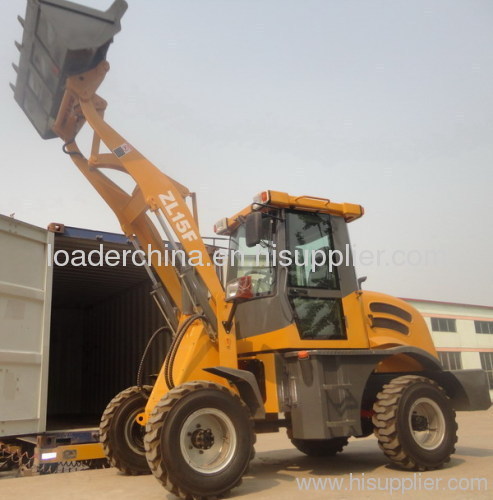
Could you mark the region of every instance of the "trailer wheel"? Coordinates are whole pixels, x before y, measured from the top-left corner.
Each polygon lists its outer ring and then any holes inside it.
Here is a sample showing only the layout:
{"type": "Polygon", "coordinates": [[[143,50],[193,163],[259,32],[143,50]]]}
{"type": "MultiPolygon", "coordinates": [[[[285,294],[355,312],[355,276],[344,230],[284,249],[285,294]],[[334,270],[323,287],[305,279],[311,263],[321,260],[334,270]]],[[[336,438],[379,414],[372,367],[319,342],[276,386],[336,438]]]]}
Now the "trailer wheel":
{"type": "Polygon", "coordinates": [[[251,459],[255,436],[253,429],[253,422],[248,408],[238,396],[226,388],[217,384],[205,381],[198,381],[183,384],[169,391],[155,407],[147,424],[145,439],[146,456],[151,470],[158,480],[167,490],[184,499],[199,498],[203,500],[224,495],[233,488],[239,485],[251,459]]]}
{"type": "MultiPolygon", "coordinates": [[[[136,385],[123,391],[113,398],[104,411],[100,425],[100,438],[105,454],[111,465],[127,475],[134,475],[149,474],[150,472],[145,455],[144,440],[145,428],[135,421],[136,416],[144,410],[147,402],[146,398],[136,385]]],[[[149,395],[153,387],[143,385],[143,391],[149,395]]]]}
{"type": "Polygon", "coordinates": [[[301,452],[311,457],[322,457],[333,456],[337,453],[342,451],[344,447],[348,444],[348,438],[344,437],[335,437],[337,438],[325,439],[317,439],[313,440],[301,439],[291,439],[292,444],[301,452]]]}
{"type": "Polygon", "coordinates": [[[375,413],[373,417],[374,430],[380,447],[388,458],[395,464],[404,469],[420,471],[439,468],[449,461],[451,456],[455,451],[455,444],[457,440],[457,424],[455,418],[455,413],[449,399],[442,388],[435,382],[425,377],[412,375],[406,375],[394,379],[388,384],[384,385],[383,390],[377,395],[377,399],[373,407],[375,413]]]}

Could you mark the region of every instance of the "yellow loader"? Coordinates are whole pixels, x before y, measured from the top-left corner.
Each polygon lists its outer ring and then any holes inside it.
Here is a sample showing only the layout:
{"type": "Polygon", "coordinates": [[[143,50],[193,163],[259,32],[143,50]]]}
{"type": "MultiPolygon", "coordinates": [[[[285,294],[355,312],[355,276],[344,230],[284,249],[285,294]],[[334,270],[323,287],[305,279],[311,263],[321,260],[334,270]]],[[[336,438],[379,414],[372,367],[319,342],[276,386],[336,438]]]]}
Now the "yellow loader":
{"type": "Polygon", "coordinates": [[[482,370],[445,371],[441,366],[425,321],[410,304],[388,295],[362,290],[351,259],[347,224],[364,215],[362,206],[310,196],[293,196],[273,190],[263,191],[241,212],[218,221],[216,232],[229,237],[227,277],[224,286],[198,230],[193,193],[149,162],[133,145],[103,119],[107,102],[96,93],[110,67],[105,57],[128,4],[118,0],[105,13],[63,0],[28,0],[18,66],[13,95],[42,138],[61,138],[64,151],[116,214],[122,229],[138,250],[154,251],[147,264],[162,313],[174,338],[153,387],[140,384],[123,391],[110,402],[101,419],[100,436],[107,456],[113,465],[127,474],[152,473],[167,490],[184,499],[206,499],[223,495],[239,484],[253,456],[256,433],[286,430],[294,446],[309,456],[329,456],[341,451],[351,437],[364,437],[374,432],[387,459],[405,470],[438,469],[451,458],[457,438],[456,410],[479,410],[491,407],[486,376],[482,370]],[[130,195],[104,174],[107,168],[128,174],[136,185],[130,195]],[[91,151],[83,153],[77,143],[77,134],[85,123],[94,131],[91,151]],[[181,256],[174,266],[158,262],[169,251],[181,256]],[[100,152],[102,142],[111,152],[100,152]]]}

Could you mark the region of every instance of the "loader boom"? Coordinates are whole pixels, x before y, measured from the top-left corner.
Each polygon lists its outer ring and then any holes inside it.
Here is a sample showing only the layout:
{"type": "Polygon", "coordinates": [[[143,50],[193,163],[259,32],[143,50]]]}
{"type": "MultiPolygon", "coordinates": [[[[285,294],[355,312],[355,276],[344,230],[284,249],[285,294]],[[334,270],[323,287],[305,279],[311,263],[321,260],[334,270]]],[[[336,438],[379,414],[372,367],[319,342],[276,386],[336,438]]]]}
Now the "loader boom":
{"type": "MultiPolygon", "coordinates": [[[[176,334],[184,324],[187,328],[180,334],[193,336],[194,340],[188,339],[188,350],[177,358],[187,358],[186,364],[178,362],[175,370],[175,355],[162,366],[167,376],[158,380],[156,392],[149,400],[149,409],[173,384],[173,372],[177,382],[191,370],[201,370],[200,365],[207,358],[207,366],[237,367],[236,343],[232,339],[233,333],[225,330],[223,323],[227,321],[232,305],[225,302],[224,291],[186,198],[193,196],[187,188],[159,170],[103,119],[107,102],[96,94],[109,69],[105,56],[114,35],[120,28],[120,19],[127,7],[125,0],[116,0],[108,11],[102,12],[62,0],[28,0],[22,44],[18,45],[21,54],[14,94],[15,98],[43,138],[59,137],[64,141],[63,149],[115,213],[126,236],[150,258],[149,264],[154,270],[159,280],[148,270],[154,285],[155,297],[172,332],[176,334]],[[136,184],[130,195],[102,172],[106,168],[128,174],[136,184]],[[77,135],[86,122],[94,132],[90,154],[84,155],[77,143],[77,135]],[[164,254],[175,251],[181,260],[175,265],[168,265],[164,254]],[[112,153],[103,153],[99,150],[103,142],[112,153]],[[170,248],[165,247],[160,230],[164,233],[170,248]],[[194,256],[194,266],[189,265],[188,257],[194,256]],[[213,346],[204,350],[204,342],[213,346]]],[[[202,371],[202,378],[224,381],[219,377],[202,371]]]]}
{"type": "Polygon", "coordinates": [[[190,194],[187,189],[162,172],[150,162],[133,146],[104,121],[105,101],[97,95],[96,91],[109,69],[109,63],[103,61],[94,68],[84,73],[67,78],[65,93],[53,129],[58,136],[64,140],[66,151],[77,166],[114,211],[120,222],[123,231],[131,239],[136,238],[141,248],[155,250],[162,254],[166,251],[158,231],[151,221],[146,212],[154,214],[174,251],[178,250],[174,238],[179,242],[186,256],[195,255],[200,265],[190,266],[185,260],[179,268],[165,265],[159,262],[159,254],[155,252],[151,263],[176,308],[183,313],[182,289],[186,294],[186,298],[192,305],[193,311],[185,311],[184,317],[194,313],[203,314],[206,319],[205,327],[210,337],[218,340],[220,365],[236,367],[235,343],[218,337],[228,336],[221,321],[227,319],[231,305],[224,301],[224,291],[204,242],[200,235],[196,222],[185,200],[190,194]],[[130,196],[100,171],[105,168],[114,169],[127,174],[135,181],[136,186],[130,196]],[[81,152],[76,142],[76,135],[85,121],[94,130],[94,136],[90,155],[87,159],[81,152]],[[111,154],[98,152],[102,141],[111,150],[111,154]]]}

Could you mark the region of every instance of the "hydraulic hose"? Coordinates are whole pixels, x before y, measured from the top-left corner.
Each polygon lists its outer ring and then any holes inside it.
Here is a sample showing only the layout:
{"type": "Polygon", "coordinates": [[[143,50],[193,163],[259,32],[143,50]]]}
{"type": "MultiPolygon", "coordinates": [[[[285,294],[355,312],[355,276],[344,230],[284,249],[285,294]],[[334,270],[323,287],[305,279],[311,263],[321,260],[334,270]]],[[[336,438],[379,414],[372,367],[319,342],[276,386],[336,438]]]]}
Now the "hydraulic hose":
{"type": "Polygon", "coordinates": [[[154,340],[160,332],[165,331],[169,331],[169,328],[166,326],[161,326],[153,333],[147,343],[141,358],[140,363],[138,369],[136,383],[140,391],[145,398],[148,399],[148,394],[143,390],[142,379],[143,366],[148,353],[152,344],[154,340]]]}
{"type": "Polygon", "coordinates": [[[164,373],[166,383],[169,389],[173,389],[175,387],[172,374],[174,362],[180,345],[183,338],[191,324],[195,321],[199,319],[203,320],[204,322],[208,320],[204,315],[200,314],[194,314],[185,320],[179,328],[173,340],[172,344],[168,353],[165,360],[164,373]]]}

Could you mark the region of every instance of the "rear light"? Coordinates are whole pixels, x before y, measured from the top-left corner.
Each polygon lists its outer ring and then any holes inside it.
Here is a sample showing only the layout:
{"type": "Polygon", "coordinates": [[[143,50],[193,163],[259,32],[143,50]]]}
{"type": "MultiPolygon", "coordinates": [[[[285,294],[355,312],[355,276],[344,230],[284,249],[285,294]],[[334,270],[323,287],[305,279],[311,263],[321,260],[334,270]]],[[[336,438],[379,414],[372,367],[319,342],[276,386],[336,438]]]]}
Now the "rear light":
{"type": "Polygon", "coordinates": [[[308,351],[304,350],[302,351],[298,351],[297,355],[298,359],[302,360],[303,359],[309,359],[310,355],[308,351]]]}
{"type": "Polygon", "coordinates": [[[226,285],[226,302],[239,302],[253,298],[252,281],[251,276],[243,276],[231,282],[226,285]]]}
{"type": "Polygon", "coordinates": [[[216,222],[214,226],[214,232],[219,235],[223,234],[227,231],[228,227],[228,220],[227,218],[223,218],[216,222]]]}
{"type": "Polygon", "coordinates": [[[268,191],[264,191],[254,196],[253,201],[254,203],[259,204],[268,204],[270,201],[270,192],[268,191]]]}

